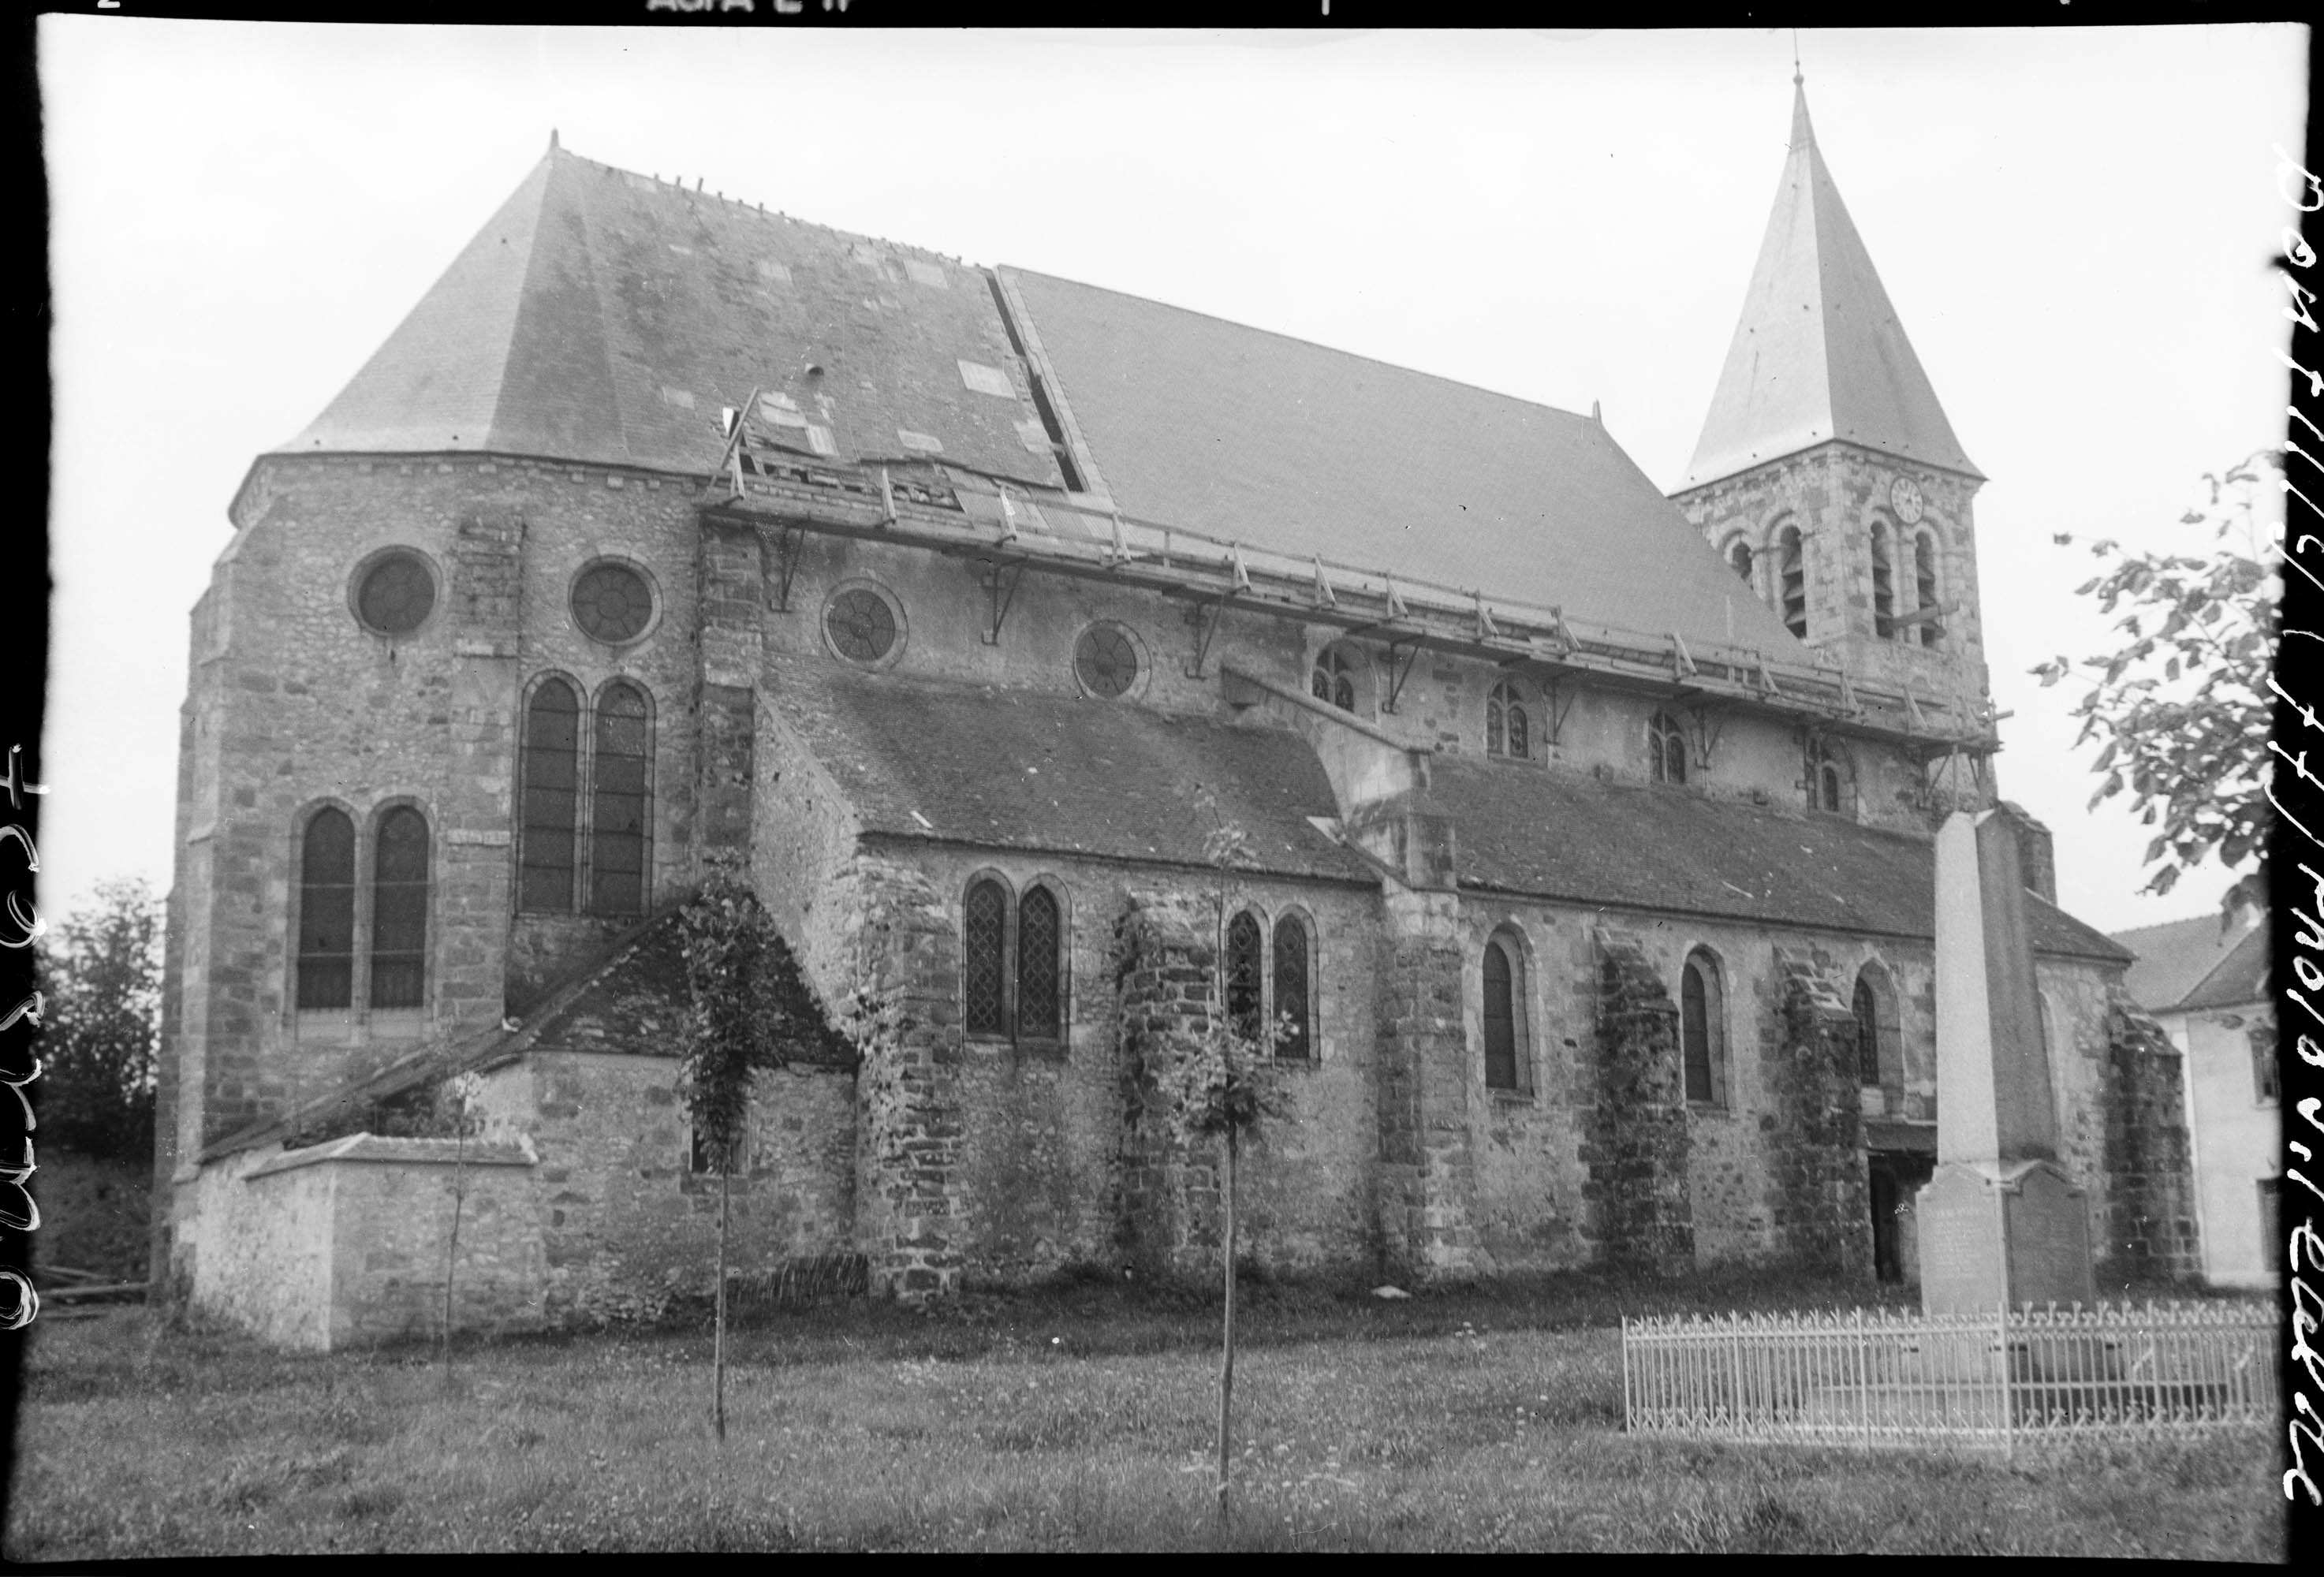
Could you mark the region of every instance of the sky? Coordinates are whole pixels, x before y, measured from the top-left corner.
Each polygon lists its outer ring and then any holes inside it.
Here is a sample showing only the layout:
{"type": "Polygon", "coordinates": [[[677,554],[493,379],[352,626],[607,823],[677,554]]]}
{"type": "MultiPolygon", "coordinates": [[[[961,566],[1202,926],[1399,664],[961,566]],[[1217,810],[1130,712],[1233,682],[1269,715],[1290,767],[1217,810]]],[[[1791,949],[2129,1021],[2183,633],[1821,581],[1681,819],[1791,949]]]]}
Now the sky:
{"type": "MultiPolygon", "coordinates": [[[[552,129],[573,152],[853,232],[1095,283],[1569,410],[1601,406],[1609,430],[1661,487],[1675,487],[1701,429],[1775,193],[1790,124],[1794,39],[1789,31],[1411,33],[890,32],[346,26],[43,15],[39,34],[54,292],[51,609],[40,908],[51,916],[82,905],[98,880],[134,875],[167,890],[189,613],[231,531],[225,511],[252,462],[318,415],[540,158],[552,129]]],[[[2285,25],[1801,32],[1798,50],[1822,152],[1962,446],[1989,480],[1975,503],[1987,659],[2002,723],[2001,788],[2054,830],[2061,902],[2106,931],[2205,913],[2231,879],[2214,867],[2161,899],[2138,894],[2148,834],[2117,800],[2089,811],[2095,745],[2073,752],[2075,684],[2043,689],[2025,670],[2046,657],[2104,652],[2119,640],[2074,588],[2098,567],[2056,532],[2202,552],[2177,521],[2213,473],[2284,438],[2286,288],[2268,263],[2282,245],[2276,152],[2304,143],[2306,32],[2285,25]]]]}

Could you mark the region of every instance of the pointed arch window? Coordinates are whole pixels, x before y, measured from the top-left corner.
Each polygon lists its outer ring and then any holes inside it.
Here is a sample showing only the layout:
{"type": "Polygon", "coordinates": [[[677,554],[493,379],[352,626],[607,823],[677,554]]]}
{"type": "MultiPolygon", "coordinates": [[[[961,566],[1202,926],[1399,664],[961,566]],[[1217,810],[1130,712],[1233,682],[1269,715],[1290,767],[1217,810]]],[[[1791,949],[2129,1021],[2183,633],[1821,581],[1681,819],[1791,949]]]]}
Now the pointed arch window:
{"type": "Polygon", "coordinates": [[[1779,612],[1786,626],[1795,637],[1804,640],[1808,632],[1803,546],[1801,533],[1795,525],[1784,525],[1778,533],[1776,540],[1779,612]]]}
{"type": "Polygon", "coordinates": [[[1528,760],[1530,741],[1527,712],[1515,686],[1506,680],[1494,684],[1489,695],[1487,711],[1487,748],[1489,754],[1528,760]]]}
{"type": "Polygon", "coordinates": [[[1940,604],[1936,542],[1932,533],[1923,530],[1914,537],[1913,544],[1913,571],[1917,610],[1927,615],[1918,622],[1919,641],[1925,648],[1937,648],[1944,632],[1933,612],[1940,604]]]}
{"type": "Polygon", "coordinates": [[[1880,1029],[1878,1002],[1871,982],[1866,975],[1859,974],[1853,992],[1852,1010],[1856,1023],[1858,1043],[1859,1083],[1867,1086],[1878,1086],[1881,1083],[1880,1029]]]}
{"type": "Polygon", "coordinates": [[[1018,953],[1017,1032],[1019,1039],[1054,1041],[1061,1038],[1063,999],[1061,958],[1062,926],[1056,894],[1038,884],[1028,890],[1020,901],[1017,931],[1018,953]]]}
{"type": "Polygon", "coordinates": [[[1481,959],[1482,1018],[1485,1083],[1488,1089],[1518,1093],[1526,1089],[1527,1065],[1525,1004],[1525,969],[1523,949],[1513,936],[1499,934],[1488,938],[1481,959]]]}
{"type": "Polygon", "coordinates": [[[1234,915],[1228,926],[1226,938],[1225,1007],[1230,1026],[1237,1035],[1256,1038],[1264,1020],[1264,951],[1259,918],[1246,910],[1234,915]]]}
{"type": "Polygon", "coordinates": [[[1065,897],[1045,881],[1036,882],[1017,897],[998,876],[980,876],[971,881],[964,895],[962,922],[963,1023],[966,1035],[1019,1042],[1064,1043],[1070,1017],[1069,931],[1065,897]]]}
{"type": "Polygon", "coordinates": [[[972,1035],[1003,1035],[1006,1031],[1004,957],[1008,905],[1006,893],[998,881],[982,878],[970,885],[964,900],[963,948],[964,1031],[972,1035]]]}
{"type": "Polygon", "coordinates": [[[651,890],[650,793],[653,733],[651,699],[642,687],[626,679],[608,685],[586,714],[575,685],[554,676],[540,682],[525,707],[521,762],[517,905],[520,911],[623,916],[643,915],[651,890]]]}
{"type": "Polygon", "coordinates": [[[1853,776],[1846,759],[1839,748],[1827,741],[1819,740],[1811,744],[1808,755],[1808,798],[1811,808],[1844,815],[1849,807],[1849,792],[1853,776]]]}
{"type": "Polygon", "coordinates": [[[1357,666],[1345,651],[1336,645],[1327,648],[1319,654],[1311,674],[1311,693],[1318,699],[1346,711],[1354,712],[1357,708],[1357,666]]]}
{"type": "Polygon", "coordinates": [[[1314,1056],[1310,942],[1307,927],[1297,915],[1284,915],[1276,920],[1272,937],[1274,1006],[1277,1019],[1284,1024],[1286,1034],[1276,1048],[1277,1056],[1288,1060],[1311,1061],[1314,1056]]]}
{"type": "Polygon", "coordinates": [[[650,742],[650,714],[645,697],[634,686],[621,682],[609,687],[599,698],[595,721],[592,778],[593,795],[589,907],[592,913],[603,915],[638,915],[644,911],[648,844],[646,814],[650,742]]]}
{"type": "Polygon", "coordinates": [[[429,904],[429,834],[426,817],[408,805],[390,809],[379,823],[375,842],[370,968],[370,1005],[375,1009],[413,1009],[424,1005],[427,915],[429,904]]]}
{"type": "Polygon", "coordinates": [[[1876,520],[1870,529],[1871,576],[1875,634],[1879,639],[1894,639],[1896,633],[1895,583],[1891,530],[1885,521],[1876,520]]]}
{"type": "Polygon", "coordinates": [[[1666,712],[1656,711],[1649,723],[1650,772],[1653,781],[1659,783],[1683,784],[1686,781],[1687,758],[1684,729],[1678,720],[1666,712]]]}
{"type": "Polygon", "coordinates": [[[309,818],[300,845],[300,898],[296,1001],[300,1010],[347,1010],[352,1004],[355,898],[355,840],[353,821],[345,812],[328,807],[309,818]]]}
{"type": "Polygon", "coordinates": [[[519,906],[521,910],[569,912],[573,906],[576,857],[576,835],[578,810],[580,708],[572,687],[553,678],[538,687],[527,708],[521,766],[522,774],[519,906]]]}
{"type": "Polygon", "coordinates": [[[1681,1001],[1681,1032],[1685,1099],[1700,1105],[1725,1103],[1725,1013],[1722,982],[1717,960],[1700,947],[1690,954],[1683,968],[1681,1001]]]}

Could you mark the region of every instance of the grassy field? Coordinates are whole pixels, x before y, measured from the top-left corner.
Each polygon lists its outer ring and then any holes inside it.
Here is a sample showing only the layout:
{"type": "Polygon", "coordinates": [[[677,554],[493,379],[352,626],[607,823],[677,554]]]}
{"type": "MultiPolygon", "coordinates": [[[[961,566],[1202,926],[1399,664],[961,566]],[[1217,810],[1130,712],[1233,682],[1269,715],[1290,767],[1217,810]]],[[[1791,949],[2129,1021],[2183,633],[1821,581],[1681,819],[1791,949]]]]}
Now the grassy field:
{"type": "Polygon", "coordinates": [[[1514,1549],[1790,1553],[1858,1551],[2283,1559],[2275,1449],[2266,1437],[2052,1452],[2012,1463],[1959,1456],[1654,1444],[1624,1436],[1616,1312],[1848,1302],[1841,1289],[1701,1277],[1665,1286],[1579,1277],[1379,1302],[1357,1287],[1250,1287],[1238,1370],[1237,1517],[1223,1535],[1210,1518],[1216,1312],[1198,1300],[1085,1280],[1023,1295],[974,1295],[929,1314],[852,1299],[760,1312],[733,1339],[729,1443],[721,1451],[708,1431],[709,1339],[696,1329],[459,1346],[449,1389],[429,1351],[286,1357],[218,1333],[168,1331],[141,1310],[36,1327],[28,1352],[4,1553],[16,1560],[266,1552],[633,1549],[1514,1549]]]}

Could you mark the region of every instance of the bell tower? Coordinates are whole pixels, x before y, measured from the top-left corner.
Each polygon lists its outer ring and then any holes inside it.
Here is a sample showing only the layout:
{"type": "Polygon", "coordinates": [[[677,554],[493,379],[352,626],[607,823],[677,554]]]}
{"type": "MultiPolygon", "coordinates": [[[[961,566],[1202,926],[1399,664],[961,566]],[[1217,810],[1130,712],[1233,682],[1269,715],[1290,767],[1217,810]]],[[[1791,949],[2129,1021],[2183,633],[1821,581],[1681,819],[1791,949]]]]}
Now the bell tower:
{"type": "Polygon", "coordinates": [[[1855,679],[1913,694],[1939,734],[1982,733],[1988,694],[1977,585],[1972,498],[1985,479],[1961,449],[1837,189],[1812,129],[1802,78],[1797,75],[1787,159],[1745,302],[1700,440],[1674,503],[1821,662],[1844,666],[1855,679]]]}

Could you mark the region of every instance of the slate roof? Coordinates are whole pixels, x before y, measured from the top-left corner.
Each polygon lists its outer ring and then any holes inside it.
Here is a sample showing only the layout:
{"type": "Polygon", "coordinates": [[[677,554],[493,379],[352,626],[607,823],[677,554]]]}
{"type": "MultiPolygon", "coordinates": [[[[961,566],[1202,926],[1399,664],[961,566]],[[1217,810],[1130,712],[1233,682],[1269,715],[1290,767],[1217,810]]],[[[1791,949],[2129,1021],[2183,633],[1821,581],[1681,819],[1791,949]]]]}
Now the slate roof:
{"type": "Polygon", "coordinates": [[[1796,91],[1789,154],[1735,335],[1683,488],[1700,486],[1757,464],[1837,438],[1975,477],[1982,477],[1962,451],[1842,201],[1813,137],[1803,86],[1796,91]]]}
{"type": "Polygon", "coordinates": [[[1567,615],[1659,636],[1675,631],[1694,643],[1726,641],[1800,659],[1796,641],[1595,420],[1159,303],[1006,267],[1111,498],[1129,514],[1305,556],[1314,555],[1564,611],[1567,615]]]}
{"type": "MultiPolygon", "coordinates": [[[[1605,783],[1591,775],[1452,757],[1434,761],[1429,799],[1453,820],[1462,887],[1785,926],[1933,939],[1934,849],[1931,839],[1868,828],[1833,816],[1707,798],[1679,788],[1605,783]]],[[[2031,942],[2038,952],[2126,963],[2129,951],[2028,891],[2026,908],[2031,942]]]]}
{"type": "Polygon", "coordinates": [[[1274,727],[1245,726],[1070,696],[1000,690],[856,672],[812,659],[782,663],[762,693],[838,783],[868,833],[1145,862],[1199,864],[1213,825],[1194,798],[1204,788],[1216,797],[1219,817],[1243,826],[1253,867],[1263,873],[1377,883],[1370,867],[1306,819],[1338,816],[1331,786],[1312,749],[1297,735],[1274,727]]]}
{"type": "MultiPolygon", "coordinates": [[[[921,251],[823,228],[590,161],[554,146],[342,392],[281,453],[489,452],[706,474],[723,454],[719,413],[758,389],[789,407],[761,403],[760,434],[842,460],[935,459],[1045,487],[1063,483],[987,272],[921,251]]],[[[1143,519],[1563,610],[1580,621],[1796,655],[1794,637],[1730,573],[1597,420],[1091,286],[1008,269],[1071,412],[1120,508],[1143,519]]]]}
{"type": "Polygon", "coordinates": [[[554,146],[344,391],[282,452],[493,452],[698,473],[715,470],[722,455],[721,405],[742,406],[754,387],[788,400],[796,410],[765,423],[772,436],[812,452],[808,423],[825,429],[839,458],[931,457],[901,437],[905,431],[936,439],[943,459],[1031,483],[1062,483],[984,272],[936,254],[824,228],[586,161],[554,146]],[[969,388],[962,360],[1002,374],[1010,395],[969,388]]]}
{"type": "Polygon", "coordinates": [[[384,1102],[464,1070],[494,1067],[530,1049],[623,1051],[657,1056],[675,1056],[676,1030],[689,1003],[676,913],[667,911],[628,930],[593,962],[584,964],[524,1019],[426,1041],[376,1070],[334,1087],[281,1115],[226,1135],[204,1148],[200,1159],[208,1160],[263,1145],[287,1141],[355,1103],[384,1102]]]}
{"type": "Polygon", "coordinates": [[[2124,982],[2131,997],[2151,1013],[2239,1006],[2263,1001],[2267,994],[2271,957],[2269,924],[2265,918],[2224,930],[2217,913],[2116,933],[2113,939],[2137,955],[2124,982]]]}

